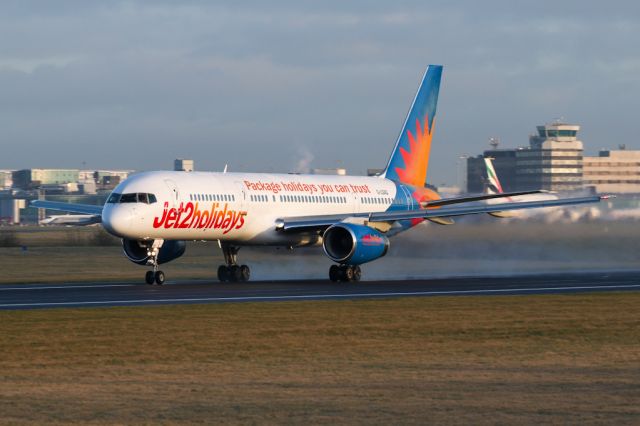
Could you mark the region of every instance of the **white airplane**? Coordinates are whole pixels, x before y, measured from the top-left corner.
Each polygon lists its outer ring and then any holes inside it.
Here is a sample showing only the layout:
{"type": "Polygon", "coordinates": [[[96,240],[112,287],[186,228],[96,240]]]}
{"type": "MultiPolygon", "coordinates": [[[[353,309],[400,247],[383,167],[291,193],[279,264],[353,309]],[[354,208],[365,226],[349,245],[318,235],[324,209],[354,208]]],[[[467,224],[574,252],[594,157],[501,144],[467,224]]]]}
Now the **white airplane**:
{"type": "MultiPolygon", "coordinates": [[[[585,207],[571,210],[565,209],[561,206],[554,206],[550,207],[545,207],[533,210],[496,212],[488,213],[492,216],[502,218],[513,218],[529,220],[534,219],[542,219],[548,222],[554,222],[563,221],[574,222],[584,218],[593,219],[601,216],[600,211],[595,207],[585,207]]],[[[485,186],[485,194],[500,194],[504,193],[503,188],[501,184],[492,162],[492,158],[486,157],[484,160],[486,168],[487,180],[485,186]]],[[[525,202],[537,201],[558,200],[559,196],[555,192],[547,191],[540,191],[540,193],[509,197],[507,200],[511,202],[525,202]]],[[[494,204],[501,201],[497,199],[490,199],[485,201],[488,204],[494,204]]]]}
{"type": "Polygon", "coordinates": [[[387,253],[390,237],[427,220],[443,224],[451,223],[454,216],[505,211],[510,210],[598,202],[606,196],[596,196],[545,201],[480,205],[471,202],[535,193],[539,191],[482,195],[443,199],[435,192],[424,187],[426,177],[442,70],[442,66],[430,65],[426,71],[384,172],[376,177],[279,174],[153,171],[133,175],[116,187],[103,207],[34,200],[31,205],[35,207],[92,215],[99,220],[108,232],[122,239],[124,254],[131,261],[151,268],[144,277],[148,284],[163,284],[166,276],[157,266],[184,255],[187,240],[218,240],[226,263],[218,268],[219,281],[247,281],[250,276],[250,267],[238,264],[238,250],[244,246],[322,246],[325,254],[334,262],[329,271],[331,281],[358,281],[361,275],[360,265],[382,257],[387,253]]]}
{"type": "Polygon", "coordinates": [[[59,225],[78,226],[82,226],[94,224],[97,224],[101,222],[100,218],[94,215],[79,214],[79,215],[66,214],[62,215],[52,215],[47,217],[39,222],[39,224],[44,225],[59,225]]]}
{"type": "MultiPolygon", "coordinates": [[[[486,156],[484,159],[487,178],[485,185],[485,194],[504,194],[503,188],[493,165],[492,158],[486,156]]],[[[541,191],[539,193],[522,195],[520,196],[508,197],[507,200],[511,202],[536,201],[557,200],[558,196],[548,191],[541,191]]],[[[500,218],[523,218],[522,212],[508,211],[502,212],[491,212],[490,215],[500,218]]],[[[542,214],[547,213],[553,209],[558,209],[558,207],[545,207],[547,208],[537,209],[536,212],[542,214]]],[[[501,201],[497,199],[489,199],[485,202],[491,205],[501,201]]]]}

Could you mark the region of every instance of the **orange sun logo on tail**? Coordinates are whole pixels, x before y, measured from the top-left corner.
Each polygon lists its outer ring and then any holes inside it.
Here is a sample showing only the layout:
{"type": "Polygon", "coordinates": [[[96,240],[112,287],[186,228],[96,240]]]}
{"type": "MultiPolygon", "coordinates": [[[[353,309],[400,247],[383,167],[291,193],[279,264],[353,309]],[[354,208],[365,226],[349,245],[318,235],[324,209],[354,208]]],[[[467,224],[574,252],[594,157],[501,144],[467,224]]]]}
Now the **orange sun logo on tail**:
{"type": "Polygon", "coordinates": [[[401,182],[420,187],[424,186],[427,174],[430,149],[431,147],[432,133],[435,121],[433,121],[430,129],[428,116],[425,116],[423,124],[421,124],[419,119],[416,119],[416,124],[415,135],[407,128],[407,138],[409,143],[408,152],[404,147],[400,147],[399,151],[404,162],[404,168],[396,167],[395,170],[401,182]]]}

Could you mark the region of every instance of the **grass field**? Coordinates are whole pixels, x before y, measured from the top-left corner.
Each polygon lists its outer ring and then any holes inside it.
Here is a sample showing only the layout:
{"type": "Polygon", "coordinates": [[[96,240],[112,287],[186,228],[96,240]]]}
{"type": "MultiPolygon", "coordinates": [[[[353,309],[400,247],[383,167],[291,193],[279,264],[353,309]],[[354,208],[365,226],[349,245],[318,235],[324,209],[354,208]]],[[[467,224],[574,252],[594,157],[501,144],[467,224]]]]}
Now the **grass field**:
{"type": "Polygon", "coordinates": [[[400,423],[455,424],[640,424],[640,293],[562,296],[422,298],[364,301],[263,303],[160,307],[0,312],[0,423],[152,424],[165,423],[396,424],[400,423]]]}
{"type": "MultiPolygon", "coordinates": [[[[445,227],[436,225],[422,226],[392,239],[390,252],[383,258],[363,266],[363,280],[464,275],[486,275],[559,271],[574,271],[612,269],[637,269],[640,264],[640,227],[634,223],[615,222],[565,223],[551,224],[519,222],[509,223],[497,220],[480,223],[464,223],[445,227]]],[[[81,228],[0,228],[0,283],[141,280],[146,269],[130,262],[123,256],[118,240],[107,235],[97,227],[81,228]]],[[[283,279],[326,278],[330,263],[319,248],[298,249],[292,252],[270,248],[242,248],[239,261],[251,265],[253,279],[283,279]]],[[[221,252],[216,242],[189,242],[186,255],[162,267],[169,280],[200,279],[215,280],[216,267],[223,262],[221,252]]]]}

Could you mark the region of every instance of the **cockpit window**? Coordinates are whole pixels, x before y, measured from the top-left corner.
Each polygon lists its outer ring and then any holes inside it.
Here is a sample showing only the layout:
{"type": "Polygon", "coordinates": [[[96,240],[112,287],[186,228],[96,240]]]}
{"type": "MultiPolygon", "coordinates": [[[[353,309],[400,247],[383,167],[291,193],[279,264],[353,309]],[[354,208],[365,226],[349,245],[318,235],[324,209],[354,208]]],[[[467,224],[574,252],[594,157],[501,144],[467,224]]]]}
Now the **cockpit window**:
{"type": "Polygon", "coordinates": [[[135,203],[138,201],[137,198],[137,194],[135,193],[132,193],[128,194],[122,194],[122,195],[120,199],[120,203],[135,203]]]}
{"type": "Polygon", "coordinates": [[[116,193],[112,193],[109,198],[108,197],[107,203],[118,203],[120,199],[121,195],[122,194],[116,193]]]}
{"type": "Polygon", "coordinates": [[[107,202],[108,203],[137,203],[152,204],[157,202],[157,198],[154,194],[146,193],[132,193],[124,194],[112,193],[107,202]]]}

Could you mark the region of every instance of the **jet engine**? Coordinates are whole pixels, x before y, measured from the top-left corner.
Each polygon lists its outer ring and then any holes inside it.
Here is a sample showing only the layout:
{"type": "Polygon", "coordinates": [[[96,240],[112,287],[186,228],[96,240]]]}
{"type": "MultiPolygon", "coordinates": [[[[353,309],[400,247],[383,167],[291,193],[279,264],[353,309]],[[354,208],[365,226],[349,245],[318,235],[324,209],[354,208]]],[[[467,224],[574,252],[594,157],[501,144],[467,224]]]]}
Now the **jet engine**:
{"type": "MultiPolygon", "coordinates": [[[[134,240],[128,239],[123,239],[122,242],[124,253],[129,260],[140,265],[146,265],[149,258],[153,241],[134,240]]],[[[158,264],[166,263],[178,258],[184,254],[186,249],[186,241],[165,241],[159,251],[157,260],[158,264]]]]}
{"type": "Polygon", "coordinates": [[[323,248],[326,255],[336,263],[350,265],[358,265],[372,261],[385,255],[389,246],[389,241],[386,236],[374,229],[367,226],[348,223],[339,223],[330,227],[324,232],[323,239],[323,248]]]}

